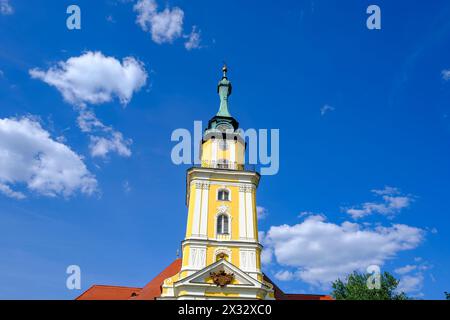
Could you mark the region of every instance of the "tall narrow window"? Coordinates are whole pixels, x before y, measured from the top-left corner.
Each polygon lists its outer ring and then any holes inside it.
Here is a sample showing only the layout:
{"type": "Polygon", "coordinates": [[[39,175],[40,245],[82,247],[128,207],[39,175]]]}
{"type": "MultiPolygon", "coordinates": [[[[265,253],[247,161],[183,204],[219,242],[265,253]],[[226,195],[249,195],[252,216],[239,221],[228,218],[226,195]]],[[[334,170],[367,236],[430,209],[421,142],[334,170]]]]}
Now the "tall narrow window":
{"type": "Polygon", "coordinates": [[[227,215],[223,214],[222,214],[217,217],[217,234],[229,234],[229,219],[227,215]]]}
{"type": "Polygon", "coordinates": [[[218,200],[221,201],[229,201],[229,191],[224,189],[220,189],[222,190],[219,190],[218,195],[218,200]]]}
{"type": "Polygon", "coordinates": [[[220,140],[219,141],[219,146],[220,150],[227,150],[228,148],[228,144],[227,140],[223,139],[222,139],[220,140]]]}

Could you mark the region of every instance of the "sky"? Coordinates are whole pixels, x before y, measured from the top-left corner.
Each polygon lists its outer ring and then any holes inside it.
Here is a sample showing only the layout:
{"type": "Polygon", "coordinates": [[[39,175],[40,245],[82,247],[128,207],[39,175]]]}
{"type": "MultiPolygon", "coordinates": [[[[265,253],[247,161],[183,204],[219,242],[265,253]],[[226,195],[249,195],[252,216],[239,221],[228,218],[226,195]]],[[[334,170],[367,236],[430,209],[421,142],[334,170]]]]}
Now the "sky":
{"type": "Polygon", "coordinates": [[[225,60],[233,86],[229,109],[244,129],[279,129],[279,173],[262,177],[257,196],[260,238],[264,246],[263,271],[288,293],[330,293],[330,282],[355,270],[364,272],[372,264],[395,275],[400,281],[399,288],[412,297],[422,299],[444,299],[444,291],[450,291],[450,235],[450,40],[450,3],[446,1],[323,1],[206,1],[158,0],[36,1],[0,0],[0,299],[72,299],[95,283],[142,287],[176,258],[185,230],[187,211],[185,204],[185,172],[189,165],[176,165],[171,161],[172,131],[181,128],[193,131],[195,121],[207,122],[219,109],[216,87],[225,60]],[[366,25],[368,5],[377,4],[381,11],[381,30],[369,30],[366,25]],[[66,286],[68,265],[81,267],[81,290],[69,290],[66,286]],[[81,29],[67,29],[67,10],[74,3],[81,9],[81,29]]]}

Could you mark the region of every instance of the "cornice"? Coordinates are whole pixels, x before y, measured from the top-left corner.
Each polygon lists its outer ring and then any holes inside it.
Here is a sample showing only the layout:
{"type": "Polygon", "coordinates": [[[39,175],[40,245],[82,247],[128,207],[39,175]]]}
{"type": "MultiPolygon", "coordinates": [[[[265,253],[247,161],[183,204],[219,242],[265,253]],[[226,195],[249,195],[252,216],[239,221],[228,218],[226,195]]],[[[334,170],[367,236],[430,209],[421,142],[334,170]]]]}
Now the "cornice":
{"type": "Polygon", "coordinates": [[[189,238],[182,241],[182,246],[188,245],[199,246],[204,246],[208,245],[213,246],[219,246],[234,247],[250,249],[263,249],[263,247],[259,242],[253,241],[231,240],[225,240],[203,239],[195,239],[189,238]]]}

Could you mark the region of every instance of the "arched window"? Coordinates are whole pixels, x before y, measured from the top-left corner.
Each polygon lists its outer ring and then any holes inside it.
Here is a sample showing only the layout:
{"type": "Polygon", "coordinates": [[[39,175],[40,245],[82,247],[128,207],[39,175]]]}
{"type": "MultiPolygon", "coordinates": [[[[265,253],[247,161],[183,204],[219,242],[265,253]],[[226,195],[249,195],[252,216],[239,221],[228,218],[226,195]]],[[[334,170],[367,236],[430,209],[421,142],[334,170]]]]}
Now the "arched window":
{"type": "Polygon", "coordinates": [[[230,195],[228,190],[224,189],[220,189],[218,192],[218,200],[221,201],[229,201],[230,199],[230,195]]]}
{"type": "Polygon", "coordinates": [[[227,215],[223,214],[222,214],[217,217],[217,234],[229,234],[229,219],[227,215]]]}

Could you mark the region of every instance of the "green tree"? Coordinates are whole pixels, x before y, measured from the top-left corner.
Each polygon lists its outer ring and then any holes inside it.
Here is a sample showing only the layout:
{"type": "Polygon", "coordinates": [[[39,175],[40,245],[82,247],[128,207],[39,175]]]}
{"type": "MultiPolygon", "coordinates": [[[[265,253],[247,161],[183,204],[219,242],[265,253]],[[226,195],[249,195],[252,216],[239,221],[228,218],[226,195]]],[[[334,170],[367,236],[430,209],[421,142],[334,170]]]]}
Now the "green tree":
{"type": "Polygon", "coordinates": [[[332,283],[333,290],[332,295],[336,300],[405,300],[409,299],[404,292],[397,292],[397,289],[399,282],[394,276],[387,272],[380,274],[380,289],[370,289],[367,283],[371,274],[360,273],[355,271],[346,278],[345,282],[339,279],[332,283]]]}
{"type": "Polygon", "coordinates": [[[446,299],[446,300],[450,300],[450,293],[446,292],[444,292],[446,299]]]}

